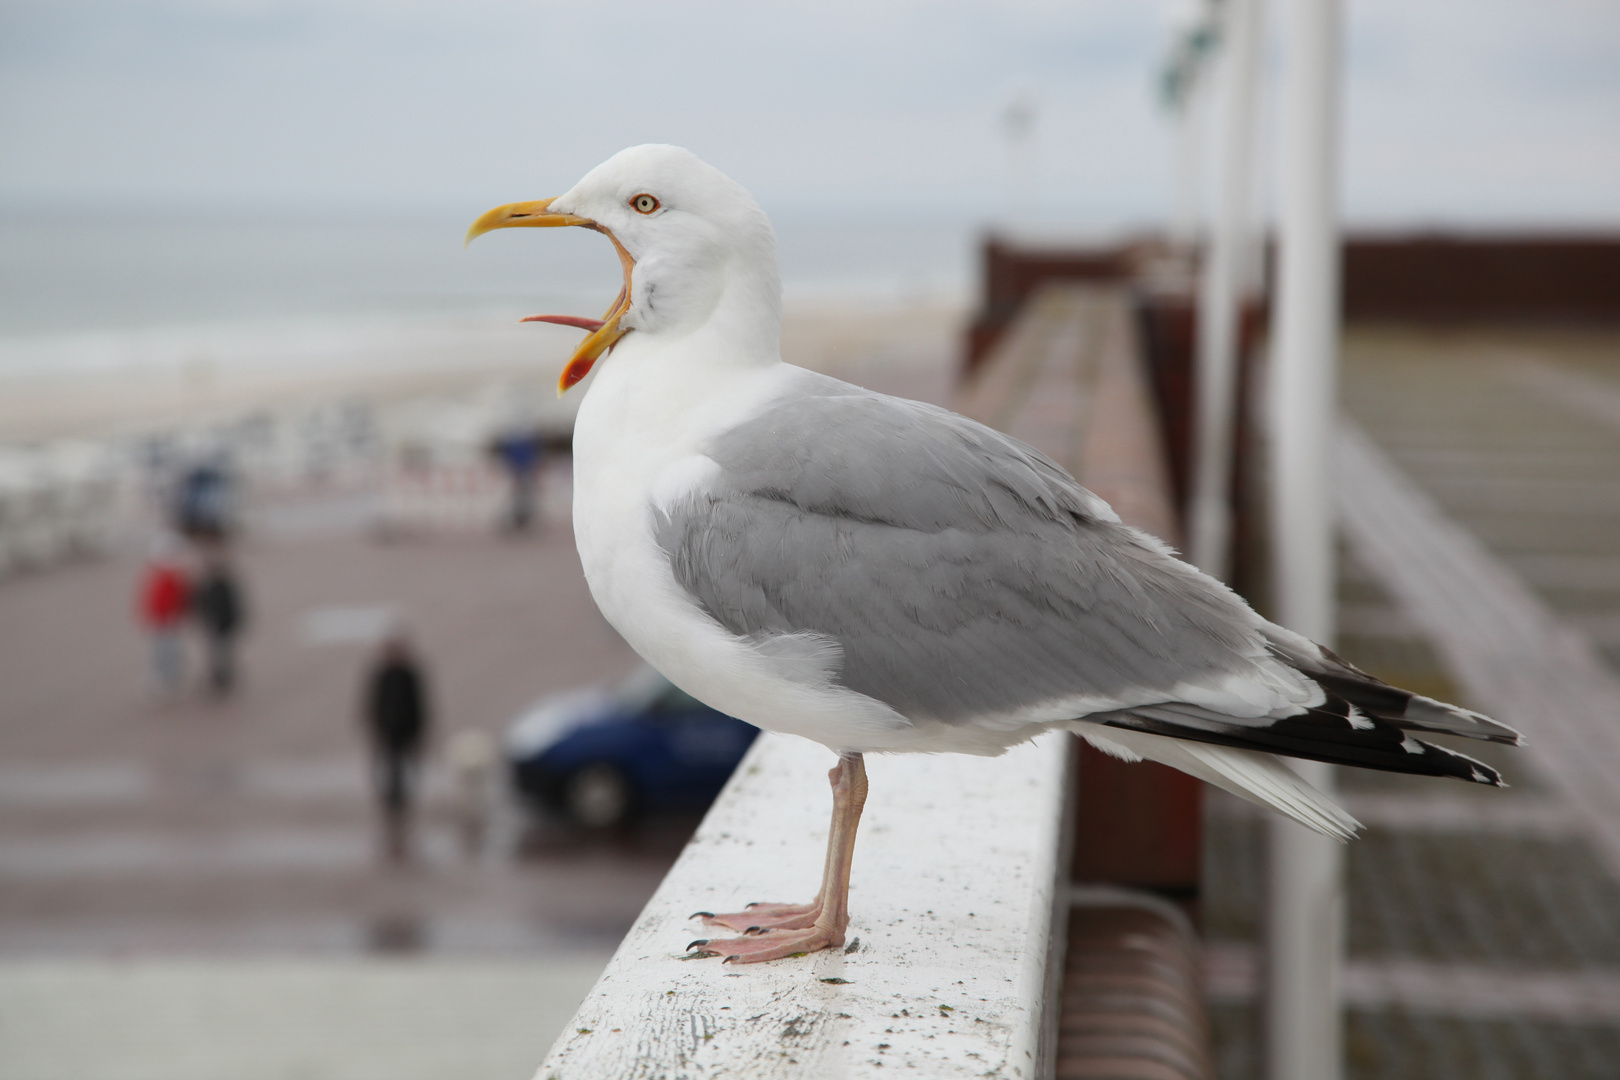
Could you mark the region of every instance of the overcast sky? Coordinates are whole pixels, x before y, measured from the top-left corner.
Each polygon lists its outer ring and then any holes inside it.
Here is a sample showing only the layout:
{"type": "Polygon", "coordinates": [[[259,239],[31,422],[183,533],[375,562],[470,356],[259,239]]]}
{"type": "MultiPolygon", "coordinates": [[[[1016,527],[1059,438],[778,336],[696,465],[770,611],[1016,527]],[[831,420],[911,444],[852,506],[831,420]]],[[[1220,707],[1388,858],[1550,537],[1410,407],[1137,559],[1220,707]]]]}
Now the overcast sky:
{"type": "MultiPolygon", "coordinates": [[[[557,193],[615,149],[644,140],[683,143],[747,184],[772,211],[959,213],[976,221],[994,217],[1008,187],[998,116],[1013,87],[1031,85],[1039,96],[1039,191],[1046,214],[1108,228],[1160,220],[1169,206],[1171,138],[1153,86],[1166,41],[1165,5],[1144,0],[969,2],[963,0],[562,4],[466,0],[433,4],[406,0],[4,0],[0,19],[0,203],[80,200],[98,213],[124,205],[191,202],[234,213],[372,204],[381,212],[465,214],[497,202],[557,193]]],[[[1620,224],[1620,4],[1613,0],[1351,0],[1345,158],[1347,212],[1361,224],[1620,224]]]]}

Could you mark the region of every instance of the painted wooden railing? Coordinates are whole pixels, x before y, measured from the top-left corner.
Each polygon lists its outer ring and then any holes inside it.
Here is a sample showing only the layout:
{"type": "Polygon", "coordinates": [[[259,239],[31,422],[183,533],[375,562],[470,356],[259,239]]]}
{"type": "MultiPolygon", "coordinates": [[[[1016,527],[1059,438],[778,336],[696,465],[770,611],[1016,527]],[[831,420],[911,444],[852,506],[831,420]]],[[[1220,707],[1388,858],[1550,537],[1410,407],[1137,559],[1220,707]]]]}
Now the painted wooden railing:
{"type": "Polygon", "coordinates": [[[1062,737],[1049,738],[992,760],[951,755],[868,758],[870,790],[856,852],[848,944],[841,950],[757,965],[723,965],[716,959],[682,960],[688,941],[709,935],[689,916],[696,910],[736,910],[749,901],[809,899],[818,885],[830,803],[825,774],[834,759],[827,750],[802,740],[770,735],[759,739],[610,962],[604,974],[537,1074],[539,1078],[789,1077],[882,1076],[906,1066],[930,1076],[1036,1077],[1064,816],[1068,748],[1062,737]]]}

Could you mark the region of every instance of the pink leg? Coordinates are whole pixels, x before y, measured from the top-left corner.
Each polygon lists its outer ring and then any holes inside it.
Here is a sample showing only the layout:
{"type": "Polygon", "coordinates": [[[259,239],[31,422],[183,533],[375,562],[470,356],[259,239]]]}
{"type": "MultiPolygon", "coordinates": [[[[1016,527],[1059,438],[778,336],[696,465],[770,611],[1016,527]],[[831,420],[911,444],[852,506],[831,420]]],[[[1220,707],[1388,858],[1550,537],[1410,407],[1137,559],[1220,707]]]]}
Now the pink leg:
{"type": "Polygon", "coordinates": [[[816,901],[806,905],[754,904],[742,912],[719,915],[701,912],[706,925],[723,926],[749,935],[741,938],[701,939],[689,946],[693,957],[722,955],[728,962],[748,963],[781,958],[843,945],[848,924],[848,892],[854,842],[868,787],[862,754],[845,754],[828,774],[833,794],[833,812],[822,885],[816,901]]]}
{"type": "MultiPolygon", "coordinates": [[[[842,756],[828,775],[834,798],[833,825],[828,844],[822,882],[815,900],[806,904],[772,903],[749,903],[742,912],[719,914],[698,911],[694,917],[702,917],[705,926],[717,926],[748,934],[774,929],[803,929],[813,926],[819,915],[828,884],[835,877],[835,834],[838,827],[841,801],[849,793],[841,791],[841,785],[847,786],[846,765],[848,758],[842,756]]],[[[862,763],[862,799],[864,803],[864,767],[862,763]]]]}

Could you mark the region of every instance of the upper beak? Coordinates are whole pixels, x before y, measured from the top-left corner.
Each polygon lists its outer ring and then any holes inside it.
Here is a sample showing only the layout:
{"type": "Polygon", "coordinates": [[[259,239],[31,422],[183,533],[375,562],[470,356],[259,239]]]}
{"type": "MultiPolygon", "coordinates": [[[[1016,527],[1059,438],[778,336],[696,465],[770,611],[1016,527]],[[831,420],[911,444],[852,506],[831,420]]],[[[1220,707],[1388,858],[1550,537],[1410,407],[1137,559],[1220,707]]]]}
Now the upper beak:
{"type": "Polygon", "coordinates": [[[591,219],[579,215],[551,212],[549,208],[555,198],[501,205],[480,216],[467,230],[465,244],[483,234],[500,228],[581,226],[601,232],[612,242],[620,259],[624,277],[623,289],[600,321],[567,316],[532,315],[523,321],[551,322],[591,331],[562,370],[558,385],[559,396],[583,379],[597,360],[612,348],[629,329],[620,327],[621,319],[629,308],[634,260],[611,232],[591,219]]]}
{"type": "Polygon", "coordinates": [[[479,236],[496,229],[514,227],[527,227],[596,226],[592,220],[578,215],[549,212],[549,208],[555,197],[533,201],[512,203],[499,206],[483,214],[469,227],[464,240],[464,246],[479,236]]]}

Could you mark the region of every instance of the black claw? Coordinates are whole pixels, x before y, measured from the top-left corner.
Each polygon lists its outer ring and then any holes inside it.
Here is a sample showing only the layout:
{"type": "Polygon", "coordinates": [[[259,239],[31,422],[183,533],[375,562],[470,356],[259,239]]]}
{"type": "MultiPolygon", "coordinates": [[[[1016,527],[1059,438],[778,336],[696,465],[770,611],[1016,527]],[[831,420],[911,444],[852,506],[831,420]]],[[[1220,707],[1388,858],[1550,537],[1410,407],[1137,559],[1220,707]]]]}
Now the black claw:
{"type": "Polygon", "coordinates": [[[740,959],[740,954],[726,955],[722,960],[722,964],[727,964],[735,962],[740,959]]]}
{"type": "Polygon", "coordinates": [[[756,935],[765,932],[765,928],[758,926],[751,926],[741,932],[745,935],[756,935]]]}
{"type": "Polygon", "coordinates": [[[715,918],[715,913],[706,911],[699,911],[692,914],[689,918],[715,918]]]}
{"type": "Polygon", "coordinates": [[[762,902],[750,902],[745,904],[745,908],[751,908],[757,906],[761,906],[762,902]]]}
{"type": "Polygon", "coordinates": [[[686,948],[690,951],[700,946],[705,946],[709,944],[710,939],[698,939],[688,944],[686,948]]]}

